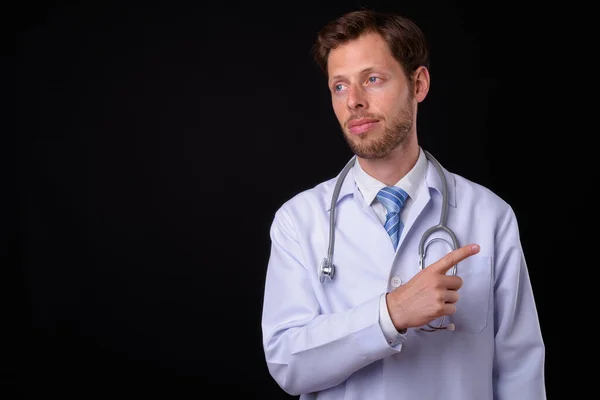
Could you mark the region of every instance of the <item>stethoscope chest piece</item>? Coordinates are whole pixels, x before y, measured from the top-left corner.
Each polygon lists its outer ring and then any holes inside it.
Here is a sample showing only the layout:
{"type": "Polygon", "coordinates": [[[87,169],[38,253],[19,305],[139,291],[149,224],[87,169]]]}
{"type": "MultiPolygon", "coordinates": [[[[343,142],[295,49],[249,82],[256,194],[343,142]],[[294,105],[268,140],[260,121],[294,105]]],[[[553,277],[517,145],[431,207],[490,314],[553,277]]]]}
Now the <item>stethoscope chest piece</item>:
{"type": "Polygon", "coordinates": [[[326,279],[332,280],[334,276],[335,272],[335,267],[330,261],[328,258],[324,258],[320,266],[319,271],[319,279],[321,283],[324,283],[326,279]]]}

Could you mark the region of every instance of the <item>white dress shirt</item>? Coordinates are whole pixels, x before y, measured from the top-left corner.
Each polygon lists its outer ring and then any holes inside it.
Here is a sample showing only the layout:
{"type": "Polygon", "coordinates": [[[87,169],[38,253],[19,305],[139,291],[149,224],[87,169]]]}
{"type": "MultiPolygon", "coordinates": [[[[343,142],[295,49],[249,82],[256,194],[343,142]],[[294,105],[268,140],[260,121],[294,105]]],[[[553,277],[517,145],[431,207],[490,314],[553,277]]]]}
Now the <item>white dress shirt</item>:
{"type": "MultiPolygon", "coordinates": [[[[400,213],[400,220],[405,224],[411,208],[421,189],[425,180],[427,169],[427,159],[422,149],[420,149],[418,160],[412,169],[401,179],[394,185],[404,190],[409,195],[400,213]]],[[[354,176],[357,187],[363,198],[365,204],[372,206],[381,223],[385,224],[387,211],[385,207],[376,197],[378,192],[387,185],[379,181],[364,171],[361,166],[358,159],[354,165],[354,176]]],[[[386,292],[381,296],[379,308],[380,324],[386,339],[390,345],[395,345],[406,336],[396,330],[389,314],[386,301],[386,292]]]]}

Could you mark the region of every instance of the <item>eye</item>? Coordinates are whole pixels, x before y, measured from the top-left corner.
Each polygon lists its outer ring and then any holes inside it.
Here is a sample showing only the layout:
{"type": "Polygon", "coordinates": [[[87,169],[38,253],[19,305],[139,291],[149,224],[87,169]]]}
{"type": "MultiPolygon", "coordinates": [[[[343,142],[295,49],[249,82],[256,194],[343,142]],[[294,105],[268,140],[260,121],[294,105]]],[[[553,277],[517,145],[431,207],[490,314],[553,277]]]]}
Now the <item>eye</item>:
{"type": "Polygon", "coordinates": [[[342,88],[345,87],[341,84],[338,84],[334,85],[334,91],[336,92],[338,92],[344,89],[342,88]]]}
{"type": "Polygon", "coordinates": [[[371,83],[376,83],[379,79],[378,77],[372,76],[368,78],[368,81],[371,83]]]}

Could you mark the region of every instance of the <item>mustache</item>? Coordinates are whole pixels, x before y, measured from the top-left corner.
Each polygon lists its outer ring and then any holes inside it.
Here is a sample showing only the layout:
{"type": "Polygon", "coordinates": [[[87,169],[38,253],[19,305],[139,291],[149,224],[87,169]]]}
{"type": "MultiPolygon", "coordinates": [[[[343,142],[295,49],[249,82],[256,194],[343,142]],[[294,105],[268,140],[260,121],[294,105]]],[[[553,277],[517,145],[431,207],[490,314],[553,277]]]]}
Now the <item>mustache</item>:
{"type": "Polygon", "coordinates": [[[359,113],[351,115],[345,122],[343,126],[347,127],[350,121],[366,118],[371,119],[384,120],[383,116],[382,116],[375,114],[369,113],[363,112],[365,113],[359,113]]]}

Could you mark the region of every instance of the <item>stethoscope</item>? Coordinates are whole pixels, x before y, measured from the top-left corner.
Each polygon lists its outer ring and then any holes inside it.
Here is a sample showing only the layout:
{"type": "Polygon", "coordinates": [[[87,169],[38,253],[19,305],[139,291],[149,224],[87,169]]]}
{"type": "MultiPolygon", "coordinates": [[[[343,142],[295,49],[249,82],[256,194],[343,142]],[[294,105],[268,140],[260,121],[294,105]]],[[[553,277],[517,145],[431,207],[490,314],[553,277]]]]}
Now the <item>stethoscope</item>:
{"type": "MultiPolygon", "coordinates": [[[[423,270],[427,247],[432,243],[436,241],[441,240],[449,244],[453,250],[458,249],[458,241],[454,232],[446,225],[448,212],[448,195],[447,182],[440,163],[428,152],[424,150],[427,159],[432,162],[440,177],[442,184],[442,208],[439,223],[431,227],[424,232],[419,243],[419,269],[423,270]],[[450,236],[452,243],[442,238],[435,238],[425,244],[426,240],[436,231],[444,231],[450,236]]],[[[354,165],[357,157],[353,156],[341,172],[334,188],[331,201],[329,231],[329,239],[327,257],[323,259],[318,272],[320,282],[324,283],[326,279],[333,280],[335,273],[335,266],[332,261],[334,248],[335,234],[335,214],[337,201],[342,184],[347,174],[354,165]]],[[[456,327],[452,323],[444,326],[445,316],[443,316],[437,327],[427,323],[427,327],[422,327],[419,329],[429,332],[433,332],[439,330],[449,330],[453,331],[456,327]]],[[[452,275],[456,275],[456,264],[450,270],[452,275]]]]}

